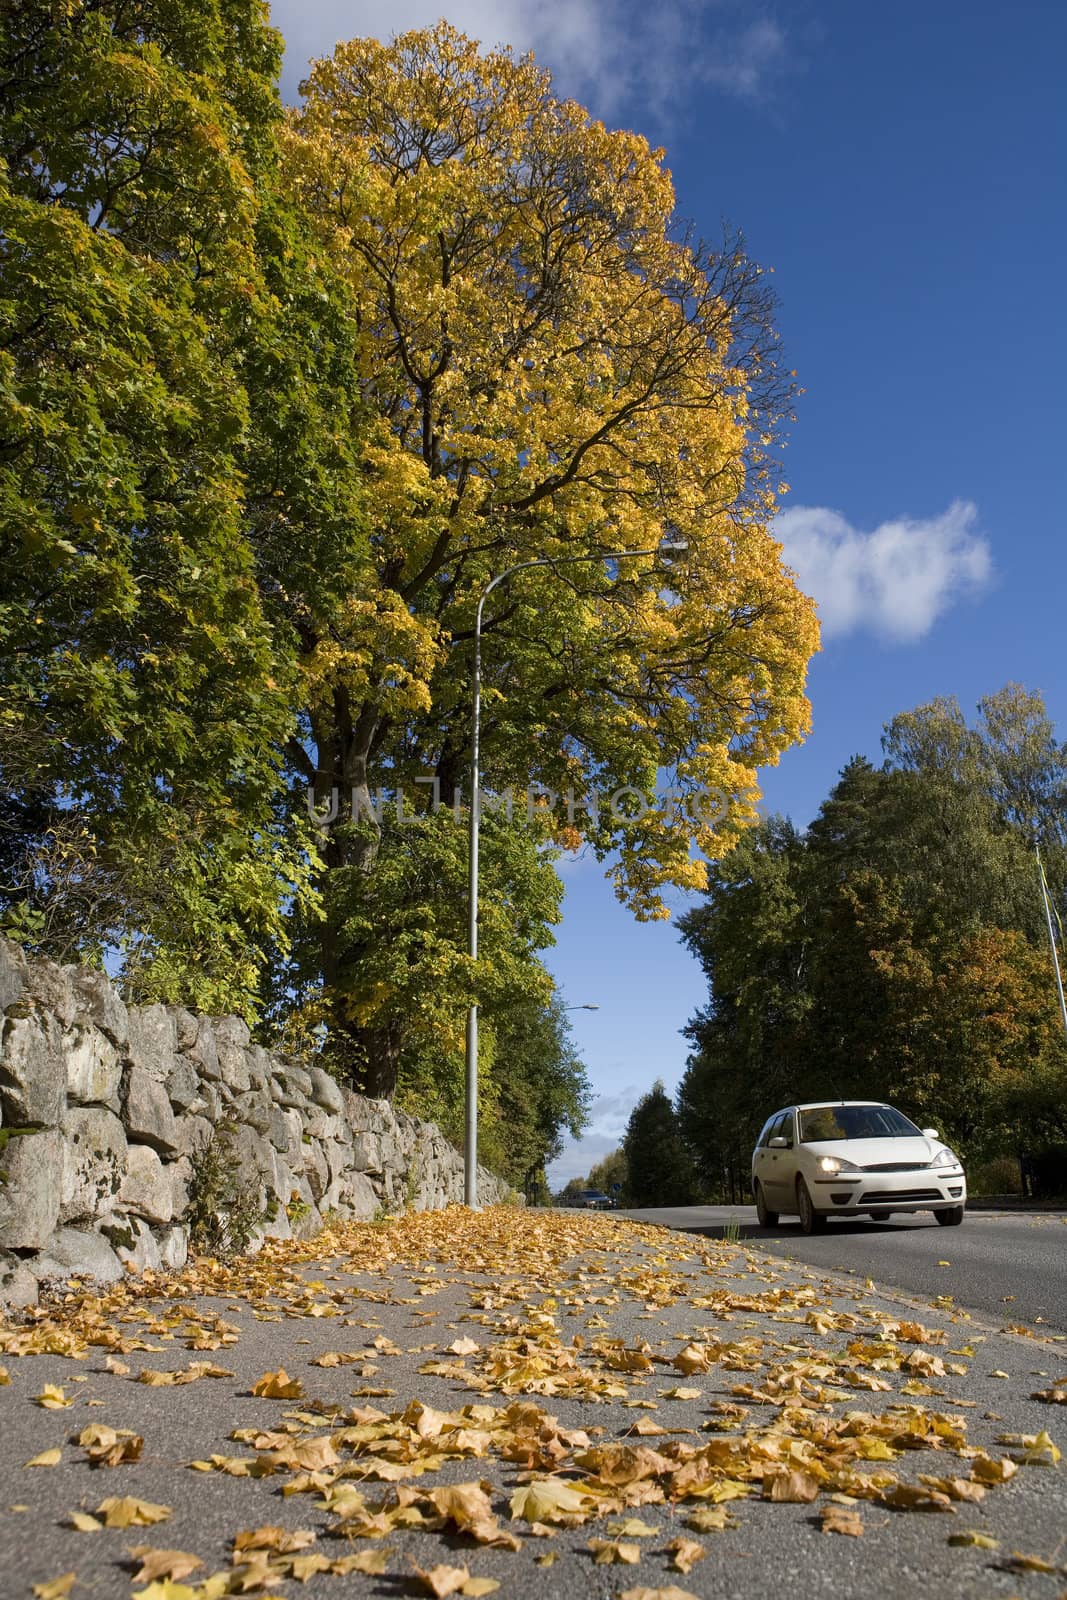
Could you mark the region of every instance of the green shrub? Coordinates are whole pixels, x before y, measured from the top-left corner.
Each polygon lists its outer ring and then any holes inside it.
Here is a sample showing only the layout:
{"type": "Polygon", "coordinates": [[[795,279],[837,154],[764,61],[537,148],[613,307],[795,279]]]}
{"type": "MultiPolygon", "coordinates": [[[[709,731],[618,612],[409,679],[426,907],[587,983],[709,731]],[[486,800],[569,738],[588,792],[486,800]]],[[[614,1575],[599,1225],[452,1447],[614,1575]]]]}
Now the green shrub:
{"type": "Polygon", "coordinates": [[[967,1176],[969,1193],[975,1196],[1016,1195],[1023,1193],[1019,1162],[1015,1157],[1001,1156],[986,1161],[969,1170],[967,1176]]]}
{"type": "Polygon", "coordinates": [[[233,1124],[223,1123],[217,1127],[204,1151],[194,1160],[189,1205],[190,1243],[199,1252],[226,1257],[247,1251],[253,1232],[269,1218],[260,1203],[258,1189],[241,1180],[236,1168],[233,1124]]]}

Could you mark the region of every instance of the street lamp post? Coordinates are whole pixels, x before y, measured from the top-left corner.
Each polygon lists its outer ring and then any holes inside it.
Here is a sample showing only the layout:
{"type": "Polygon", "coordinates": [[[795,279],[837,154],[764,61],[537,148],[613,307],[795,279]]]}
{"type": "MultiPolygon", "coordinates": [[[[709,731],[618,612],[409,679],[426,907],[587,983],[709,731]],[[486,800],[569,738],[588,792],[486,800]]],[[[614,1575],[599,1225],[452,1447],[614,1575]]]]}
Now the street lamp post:
{"type": "MultiPolygon", "coordinates": [[[[481,593],[476,612],[474,639],[469,831],[469,910],[468,951],[473,965],[478,956],[478,905],[480,814],[479,786],[480,778],[481,637],[484,605],[491,592],[501,583],[516,573],[536,567],[553,567],[565,563],[630,559],[687,550],[686,543],[675,542],[640,551],[599,552],[571,556],[545,557],[515,564],[490,580],[481,593]]],[[[469,1209],[477,1209],[478,1053],[478,1006],[475,1002],[469,1007],[466,1031],[464,1200],[469,1209]]]]}

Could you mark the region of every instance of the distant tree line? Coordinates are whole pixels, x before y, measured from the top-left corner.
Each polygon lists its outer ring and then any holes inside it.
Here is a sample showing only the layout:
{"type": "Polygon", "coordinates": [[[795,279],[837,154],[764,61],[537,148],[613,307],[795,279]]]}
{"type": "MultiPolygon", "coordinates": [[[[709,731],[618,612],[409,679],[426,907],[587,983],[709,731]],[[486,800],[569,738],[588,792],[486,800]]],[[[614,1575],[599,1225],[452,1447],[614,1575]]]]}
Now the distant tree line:
{"type": "Polygon", "coordinates": [[[1041,696],[1013,684],[981,701],[972,727],[954,699],[939,699],[897,717],[884,729],[882,766],[853,757],[806,832],[778,815],[761,821],[711,871],[707,894],[681,921],[681,935],[708,975],[709,999],[685,1029],[693,1048],[674,1102],[659,1081],[634,1107],[621,1147],[574,1187],[606,1187],[601,1176],[609,1170],[631,1207],[747,1201],[753,1143],[767,1115],[781,1105],[829,1097],[885,1099],[957,1146],[967,1162],[972,1186],[997,1193],[1019,1186],[1022,1168],[1036,1193],[1067,1194],[1067,1043],[1059,1010],[1044,894],[1061,950],[1067,886],[1067,746],[1059,742],[1041,696]]]}
{"type": "Polygon", "coordinates": [[[1041,854],[1057,935],[1067,879],[1067,748],[1058,741],[1041,696],[1011,685],[980,702],[978,722],[970,727],[954,699],[940,699],[895,718],[885,730],[883,765],[852,759],[806,832],[779,816],[763,820],[713,869],[705,900],[682,919],[681,934],[709,977],[709,1003],[686,1026],[693,1048],[676,1100],[677,1128],[691,1156],[696,1187],[704,1198],[745,1198],[750,1150],[764,1118],[779,1105],[825,1097],[886,1099],[957,1145],[979,1179],[984,1165],[1003,1176],[1024,1155],[1039,1187],[1067,1190],[1067,1051],[1058,1004],[1036,850],[1041,854]]]}

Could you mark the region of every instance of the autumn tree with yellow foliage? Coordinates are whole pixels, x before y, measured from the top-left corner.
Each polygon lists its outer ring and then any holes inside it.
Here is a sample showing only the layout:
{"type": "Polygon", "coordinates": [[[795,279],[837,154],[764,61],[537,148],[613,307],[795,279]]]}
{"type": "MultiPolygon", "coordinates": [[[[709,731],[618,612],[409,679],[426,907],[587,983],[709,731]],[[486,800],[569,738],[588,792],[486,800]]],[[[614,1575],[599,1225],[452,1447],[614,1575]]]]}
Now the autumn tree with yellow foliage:
{"type": "MultiPolygon", "coordinates": [[[[486,52],[445,24],[383,44],[355,39],[314,65],[284,136],[280,184],[298,210],[303,248],[352,337],[352,426],[359,431],[358,462],[341,464],[358,490],[359,513],[331,545],[333,571],[308,562],[309,521],[281,462],[274,495],[256,530],[263,581],[300,664],[300,727],[287,752],[294,781],[327,807],[333,791],[365,812],[374,790],[436,777],[446,803],[463,784],[469,736],[474,609],[488,580],[516,562],[688,544],[682,559],[568,564],[521,574],[496,592],[485,619],[483,750],[487,786],[612,791],[627,785],[650,799],[664,773],[680,791],[716,790],[725,802],[680,824],[652,809],[639,816],[576,813],[556,841],[586,839],[611,866],[618,893],[641,917],[663,915],[662,888],[703,884],[702,853],[721,855],[754,816],[757,771],[806,733],[805,669],[818,640],[813,608],[785,567],[769,526],[779,490],[774,451],[790,408],[791,379],[778,368],[772,296],[736,237],[712,250],[680,227],[665,157],[637,134],[611,131],[553,92],[550,76],[530,58],[486,52]]],[[[324,1010],[337,1049],[357,1079],[387,1093],[395,1079],[405,994],[400,974],[369,984],[366,903],[390,842],[367,815],[323,836],[325,916],[314,935],[324,1010]]]]}

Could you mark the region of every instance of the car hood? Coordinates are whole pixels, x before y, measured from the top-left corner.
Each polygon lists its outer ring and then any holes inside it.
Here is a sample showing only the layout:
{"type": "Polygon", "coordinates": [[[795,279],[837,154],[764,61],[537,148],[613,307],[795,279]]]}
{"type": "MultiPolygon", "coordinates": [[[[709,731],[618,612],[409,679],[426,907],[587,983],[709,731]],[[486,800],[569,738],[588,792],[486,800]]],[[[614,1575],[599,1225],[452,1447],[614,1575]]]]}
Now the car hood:
{"type": "Polygon", "coordinates": [[[900,1136],[874,1139],[852,1140],[827,1140],[807,1144],[802,1147],[816,1157],[834,1156],[863,1167],[892,1163],[922,1165],[929,1164],[943,1147],[941,1141],[933,1141],[921,1136],[907,1137],[900,1136]]]}

